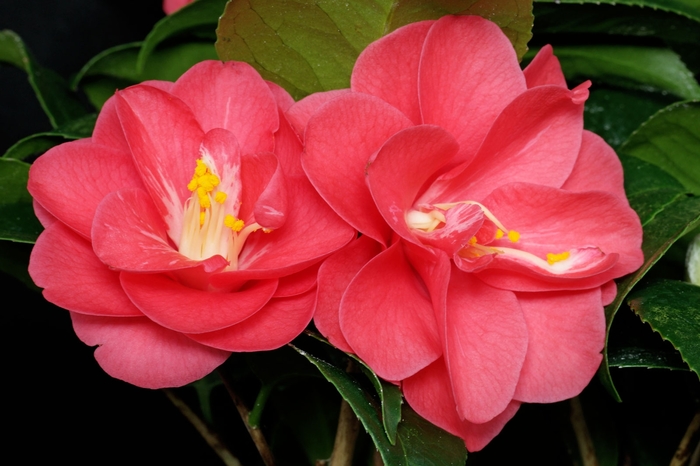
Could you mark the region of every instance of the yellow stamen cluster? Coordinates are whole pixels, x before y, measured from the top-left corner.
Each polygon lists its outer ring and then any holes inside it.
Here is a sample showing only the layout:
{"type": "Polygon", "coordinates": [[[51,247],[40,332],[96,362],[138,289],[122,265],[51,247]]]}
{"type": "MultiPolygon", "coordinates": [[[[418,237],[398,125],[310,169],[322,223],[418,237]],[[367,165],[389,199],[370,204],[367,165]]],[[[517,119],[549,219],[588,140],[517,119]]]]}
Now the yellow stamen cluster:
{"type": "Polygon", "coordinates": [[[547,257],[547,260],[548,264],[552,265],[558,262],[568,259],[570,255],[570,252],[566,251],[565,252],[559,253],[558,254],[552,253],[548,253],[546,257],[547,257]]]}
{"type": "Polygon", "coordinates": [[[236,232],[240,232],[244,228],[245,224],[243,220],[237,219],[232,215],[228,214],[225,217],[224,222],[225,226],[229,228],[236,232]]]}
{"type": "MultiPolygon", "coordinates": [[[[196,167],[192,178],[187,186],[188,190],[197,194],[201,208],[206,209],[211,208],[211,200],[210,195],[219,184],[220,180],[218,176],[212,173],[204,162],[200,158],[196,162],[196,167]]],[[[215,195],[216,201],[220,203],[224,202],[226,198],[226,193],[220,192],[215,195]]],[[[200,225],[204,225],[204,217],[200,213],[200,225]]]]}

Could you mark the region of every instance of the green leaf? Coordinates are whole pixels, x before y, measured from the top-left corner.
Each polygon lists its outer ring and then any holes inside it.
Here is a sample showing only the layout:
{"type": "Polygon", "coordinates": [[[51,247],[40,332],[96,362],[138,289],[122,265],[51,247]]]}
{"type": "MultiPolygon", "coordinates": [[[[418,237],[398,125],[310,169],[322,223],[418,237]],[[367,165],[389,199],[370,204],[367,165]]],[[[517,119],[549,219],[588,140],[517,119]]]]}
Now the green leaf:
{"type": "Polygon", "coordinates": [[[610,375],[607,351],[607,340],[614,317],[625,298],[632,288],[663,255],[677,239],[700,224],[700,197],[681,197],[668,204],[643,225],[644,237],[642,248],[644,255],[644,263],[637,271],[629,275],[618,284],[618,292],[613,302],[605,308],[607,326],[606,337],[606,348],[603,361],[599,370],[601,380],[613,397],[619,401],[620,399],[610,375]]]}
{"type": "Polygon", "coordinates": [[[165,17],[156,24],[145,40],[139,53],[137,61],[137,71],[143,71],[151,54],[161,42],[172,37],[194,29],[210,26],[212,33],[216,28],[217,22],[224,9],[227,0],[198,0],[177,11],[171,15],[165,17]]]}
{"type": "Polygon", "coordinates": [[[695,0],[535,0],[539,2],[556,3],[582,4],[584,3],[622,5],[649,7],[653,9],[658,9],[682,15],[700,22],[700,4],[695,0]]]}
{"type": "Polygon", "coordinates": [[[464,465],[467,453],[462,440],[447,433],[418,416],[407,404],[402,407],[402,422],[398,424],[396,445],[392,445],[386,436],[378,412],[375,399],[361,387],[357,381],[344,371],[302,350],[294,348],[317,367],[323,376],[334,385],[343,398],[348,402],[372,439],[386,466],[431,465],[439,466],[464,465]]]}
{"type": "Polygon", "coordinates": [[[435,19],[448,14],[476,14],[487,18],[498,24],[514,44],[520,58],[527,49],[526,44],[530,38],[533,18],[531,0],[499,0],[487,2],[472,0],[360,0],[353,3],[329,0],[232,0],[227,5],[218,27],[216,48],[221,59],[245,61],[255,67],[264,78],[283,86],[296,100],[313,92],[349,87],[351,71],[358,55],[370,43],[406,24],[420,20],[435,19]]]}
{"type": "Polygon", "coordinates": [[[671,280],[663,280],[646,288],[633,292],[629,298],[629,305],[642,320],[647,323],[666,340],[672,343],[675,348],[679,351],[683,359],[694,372],[700,376],[700,287],[689,283],[671,280]]]}
{"type": "Polygon", "coordinates": [[[670,106],[660,111],[653,116],[636,131],[631,136],[619,149],[621,153],[633,156],[660,167],[680,181],[685,188],[696,195],[700,195],[700,102],[681,102],[670,106]]]}
{"type": "Polygon", "coordinates": [[[26,189],[30,165],[20,161],[12,159],[0,158],[0,239],[29,243],[34,243],[43,228],[35,217],[32,205],[32,197],[26,189]]]}
{"type": "Polygon", "coordinates": [[[650,350],[646,348],[634,347],[623,347],[608,349],[608,364],[610,367],[627,368],[657,368],[675,370],[688,370],[688,368],[679,357],[677,352],[654,350],[650,350]]]}
{"type": "Polygon", "coordinates": [[[558,57],[567,80],[590,79],[595,82],[605,82],[613,85],[637,90],[670,92],[684,99],[700,99],[700,86],[677,54],[668,49],[660,48],[625,46],[587,45],[585,46],[561,46],[556,48],[556,56],[558,57]]]}
{"type": "Polygon", "coordinates": [[[36,63],[18,35],[11,30],[1,30],[0,35],[0,62],[5,62],[15,66],[26,72],[30,83],[41,106],[48,117],[52,126],[56,128],[86,114],[87,110],[82,106],[63,78],[51,70],[42,67],[36,63]]]}
{"type": "Polygon", "coordinates": [[[605,139],[607,143],[616,149],[629,138],[630,134],[655,113],[673,102],[673,99],[659,93],[655,93],[622,89],[600,89],[596,84],[591,91],[584,109],[584,124],[585,128],[596,133],[605,139]]]}
{"type": "Polygon", "coordinates": [[[20,160],[24,160],[32,156],[39,155],[54,146],[70,140],[72,140],[90,137],[96,120],[96,114],[90,114],[70,122],[53,131],[34,134],[22,139],[9,148],[2,157],[20,160]]]}

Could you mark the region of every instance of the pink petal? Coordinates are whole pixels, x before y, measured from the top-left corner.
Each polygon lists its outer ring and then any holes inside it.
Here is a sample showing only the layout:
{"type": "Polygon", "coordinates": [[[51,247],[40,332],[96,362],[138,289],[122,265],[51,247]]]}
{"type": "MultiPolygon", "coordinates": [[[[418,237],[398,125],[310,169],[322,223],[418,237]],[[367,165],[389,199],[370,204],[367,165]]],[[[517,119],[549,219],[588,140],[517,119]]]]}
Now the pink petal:
{"type": "MultiPolygon", "coordinates": [[[[244,189],[242,189],[239,200],[240,204],[240,210],[239,217],[247,223],[256,220],[255,215],[255,211],[258,200],[270,183],[272,179],[279,170],[279,162],[276,156],[271,153],[262,153],[258,154],[245,154],[241,159],[241,165],[240,182],[244,189]]],[[[278,176],[276,179],[276,186],[285,181],[278,176]]],[[[279,200],[286,203],[287,196],[284,194],[284,200],[279,200]]]]}
{"type": "Polygon", "coordinates": [[[464,440],[467,448],[471,452],[481,450],[501,431],[504,426],[516,413],[520,405],[518,401],[511,401],[505,410],[489,422],[476,424],[460,419],[455,408],[455,402],[450,384],[450,380],[443,360],[439,359],[415,375],[405,380],[402,388],[407,401],[416,412],[431,422],[464,440]]]}
{"type": "Polygon", "coordinates": [[[291,95],[283,88],[275,83],[268,81],[264,81],[270,90],[279,110],[285,113],[295,102],[291,95]]]}
{"type": "Polygon", "coordinates": [[[288,198],[284,173],[281,166],[278,162],[275,170],[254,204],[254,218],[263,228],[272,229],[278,229],[285,224],[288,208],[288,198]]]}
{"type": "Polygon", "coordinates": [[[388,380],[401,380],[415,373],[438,358],[442,351],[432,303],[424,284],[411,267],[404,254],[401,242],[397,242],[388,249],[375,257],[362,268],[349,285],[341,301],[340,316],[340,326],[343,334],[352,349],[362,359],[381,377],[388,380]]]}
{"type": "Polygon", "coordinates": [[[204,134],[188,107],[181,101],[168,93],[147,85],[137,85],[118,92],[116,106],[126,138],[129,143],[135,164],[158,211],[166,223],[169,235],[175,243],[179,243],[182,227],[183,202],[191,196],[187,186],[193,174],[204,134]]]}
{"type": "Polygon", "coordinates": [[[115,269],[136,272],[161,272],[202,266],[205,271],[210,272],[219,270],[229,264],[222,256],[217,255],[203,261],[192,260],[179,253],[170,243],[166,233],[166,227],[145,191],[138,189],[127,189],[107,195],[96,211],[92,233],[93,247],[96,255],[106,264],[115,269]]]}
{"type": "Polygon", "coordinates": [[[163,0],[163,9],[166,14],[169,15],[173,13],[195,0],[163,0]]]}
{"type": "Polygon", "coordinates": [[[353,69],[351,80],[352,91],[367,93],[378,97],[400,110],[415,124],[422,124],[422,119],[418,97],[418,73],[420,60],[424,42],[429,29],[436,21],[423,21],[404,26],[374,42],[367,46],[358,58],[353,69]]]}
{"type": "Polygon", "coordinates": [[[476,423],[483,423],[491,420],[505,410],[513,397],[528,346],[528,329],[520,306],[514,294],[485,285],[471,275],[453,269],[447,296],[446,316],[444,321],[445,335],[445,358],[460,418],[476,423]]]}
{"type": "Polygon", "coordinates": [[[96,208],[105,196],[112,191],[128,187],[142,187],[141,181],[128,153],[123,152],[83,140],[79,140],[62,144],[51,149],[36,160],[30,169],[29,175],[28,190],[44,209],[83,236],[89,239],[96,208]]]}
{"type": "Polygon", "coordinates": [[[362,94],[351,93],[339,97],[321,108],[309,122],[305,137],[305,151],[302,157],[302,164],[311,182],[320,194],[342,218],[363,233],[384,244],[388,244],[392,232],[377,210],[371,195],[365,183],[365,167],[370,158],[392,134],[411,125],[410,121],[400,112],[377,98],[362,94]]]}
{"type": "Polygon", "coordinates": [[[381,251],[381,245],[367,236],[362,236],[324,261],[318,272],[318,294],[314,322],[317,328],[333,345],[346,352],[353,352],[344,337],[340,327],[339,317],[340,303],[348,285],[364,265],[381,251]]]}
{"type": "Polygon", "coordinates": [[[215,331],[233,325],[246,319],[261,309],[271,298],[277,287],[277,280],[267,280],[251,282],[237,292],[221,293],[200,290],[186,287],[163,274],[143,274],[121,273],[121,283],[124,290],[135,305],[148,317],[165,328],[184,333],[202,333],[215,331]]]}
{"type": "Polygon", "coordinates": [[[314,303],[316,296],[315,289],[304,294],[287,298],[275,298],[269,301],[267,305],[251,317],[233,326],[214,332],[189,336],[194,340],[210,346],[237,352],[264,351],[278,348],[288,343],[301,333],[311,320],[314,310],[314,303]]]}
{"type": "Polygon", "coordinates": [[[584,130],[581,147],[578,157],[571,173],[563,185],[562,189],[579,192],[597,190],[609,192],[617,196],[622,200],[626,200],[624,187],[622,166],[619,159],[613,149],[599,136],[589,131],[584,130]]]}
{"type": "Polygon", "coordinates": [[[575,163],[580,149],[583,120],[583,106],[579,99],[579,92],[553,86],[543,86],[526,91],[505,108],[494,123],[472,163],[466,166],[461,175],[436,182],[421,199],[427,202],[455,202],[465,200],[480,200],[497,187],[510,182],[521,181],[549,186],[560,187],[569,176],[575,163]]]}
{"type": "Polygon", "coordinates": [[[301,156],[303,148],[299,135],[295,132],[286,116],[280,111],[279,115],[280,127],[278,131],[275,135],[275,152],[283,169],[285,174],[289,176],[306,176],[301,165],[301,156]]]}
{"type": "Polygon", "coordinates": [[[49,301],[65,309],[84,314],[107,316],[142,316],[141,312],[135,307],[124,292],[119,282],[119,273],[111,270],[96,257],[90,243],[61,223],[56,222],[45,230],[39,237],[32,251],[29,266],[29,273],[37,286],[44,288],[43,295],[49,301]]]}
{"type": "Polygon", "coordinates": [[[318,272],[321,262],[310,266],[301,271],[281,278],[274,294],[275,298],[292,297],[307,292],[316,286],[318,272]]]}
{"type": "Polygon", "coordinates": [[[444,16],[433,25],[426,38],[421,58],[419,76],[419,96],[423,123],[439,125],[455,136],[460,145],[459,161],[466,161],[472,158],[498,115],[514,98],[527,88],[512,45],[496,24],[476,16],[444,16]]]}
{"type": "Polygon", "coordinates": [[[552,46],[548,44],[541,48],[535,57],[523,71],[527,84],[528,88],[545,85],[552,85],[568,88],[558,59],[554,56],[552,46]]]}
{"type": "Polygon", "coordinates": [[[130,149],[121,126],[116,108],[116,96],[112,96],[104,103],[97,118],[91,139],[93,143],[110,147],[121,151],[129,153],[130,149]]]}
{"type": "Polygon", "coordinates": [[[553,188],[522,183],[514,183],[497,189],[483,202],[505,226],[520,233],[519,243],[513,244],[506,240],[495,241],[491,246],[513,247],[526,251],[544,259],[547,253],[559,253],[571,251],[572,255],[585,254],[590,256],[590,271],[578,264],[571,272],[553,273],[560,265],[566,267],[567,261],[555,263],[550,274],[537,266],[530,268],[531,275],[522,274],[522,268],[509,259],[508,254],[497,254],[487,268],[478,274],[480,278],[495,287],[519,291],[544,291],[562,289],[583,289],[597,287],[612,279],[636,270],[643,262],[641,247],[642,232],[638,217],[625,201],[614,195],[599,191],[576,193],[553,188]],[[601,253],[605,255],[601,261],[601,253]]]}
{"type": "Polygon", "coordinates": [[[321,92],[316,92],[302,99],[293,105],[286,113],[288,119],[293,128],[299,136],[303,138],[305,129],[310,118],[324,105],[340,96],[350,93],[350,89],[340,89],[321,92]]]}
{"type": "Polygon", "coordinates": [[[146,318],[119,318],[88,316],[71,312],[74,329],[78,337],[89,346],[101,345],[95,352],[95,358],[100,365],[110,376],[144,388],[160,388],[181,386],[204,377],[225,361],[230,353],[200,345],[179,333],[168,330],[152,322],[146,318]]]}
{"type": "Polygon", "coordinates": [[[601,286],[602,303],[605,307],[613,301],[617,294],[617,286],[614,280],[611,280],[601,286]]]}
{"type": "Polygon", "coordinates": [[[260,152],[272,152],[274,148],[274,133],[278,128],[278,113],[276,101],[268,85],[252,67],[246,63],[233,61],[225,62],[212,60],[199,63],[191,68],[177,80],[171,93],[183,100],[192,110],[197,120],[205,131],[215,128],[223,128],[232,132],[238,140],[244,155],[260,152]]]}
{"type": "Polygon", "coordinates": [[[54,223],[59,220],[50,213],[35,199],[33,199],[33,207],[35,215],[43,227],[46,229],[54,223]]]}
{"type": "Polygon", "coordinates": [[[594,289],[577,292],[517,293],[525,317],[529,339],[527,353],[514,398],[524,402],[549,403],[564,400],[578,395],[586,386],[595,374],[602,359],[602,351],[605,339],[605,320],[599,287],[594,289]]]}

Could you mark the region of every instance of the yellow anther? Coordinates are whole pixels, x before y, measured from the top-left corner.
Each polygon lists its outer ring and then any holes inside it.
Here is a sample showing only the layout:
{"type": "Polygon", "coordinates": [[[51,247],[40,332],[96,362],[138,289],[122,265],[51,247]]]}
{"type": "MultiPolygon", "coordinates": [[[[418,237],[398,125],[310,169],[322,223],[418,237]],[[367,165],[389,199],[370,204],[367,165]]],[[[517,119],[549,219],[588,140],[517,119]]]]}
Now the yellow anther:
{"type": "Polygon", "coordinates": [[[205,212],[200,212],[199,218],[199,222],[200,226],[204,225],[206,217],[206,216],[205,212]]]}
{"type": "Polygon", "coordinates": [[[496,233],[495,234],[495,239],[500,239],[504,236],[504,232],[500,229],[497,229],[496,233]]]}
{"type": "Polygon", "coordinates": [[[203,176],[208,170],[208,168],[204,162],[200,159],[199,158],[196,162],[195,174],[198,178],[199,177],[203,176]]]}
{"type": "Polygon", "coordinates": [[[224,192],[218,191],[215,196],[215,200],[217,203],[222,204],[226,201],[227,197],[227,194],[224,192]]]}
{"type": "Polygon", "coordinates": [[[477,243],[477,239],[476,236],[474,236],[470,238],[469,243],[469,244],[473,246],[474,245],[477,243]]]}
{"type": "Polygon", "coordinates": [[[520,237],[520,233],[514,230],[510,230],[508,233],[508,239],[512,242],[514,243],[519,241],[520,237]]]}
{"type": "Polygon", "coordinates": [[[195,178],[194,178],[188,183],[187,187],[189,191],[194,192],[198,187],[197,179],[195,178]]]}
{"type": "Polygon", "coordinates": [[[559,262],[565,260],[570,257],[570,253],[567,251],[564,252],[556,254],[552,253],[548,253],[546,257],[547,257],[547,262],[551,265],[552,265],[557,262],[559,262]]]}
{"type": "Polygon", "coordinates": [[[238,219],[236,219],[233,215],[227,214],[225,217],[224,222],[225,226],[226,226],[236,232],[239,232],[244,228],[245,224],[242,220],[238,219]]]}

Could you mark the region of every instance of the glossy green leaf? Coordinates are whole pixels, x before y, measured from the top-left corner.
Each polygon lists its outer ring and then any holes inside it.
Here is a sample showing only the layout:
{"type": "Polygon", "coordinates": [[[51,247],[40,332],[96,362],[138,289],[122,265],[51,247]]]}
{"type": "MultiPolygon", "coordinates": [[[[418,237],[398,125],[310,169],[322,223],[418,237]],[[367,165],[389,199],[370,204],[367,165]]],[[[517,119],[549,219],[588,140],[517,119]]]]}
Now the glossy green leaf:
{"type": "Polygon", "coordinates": [[[539,2],[554,3],[564,3],[581,4],[585,3],[602,4],[614,4],[647,7],[654,9],[658,9],[682,15],[700,22],[700,3],[695,0],[535,0],[539,2]]]}
{"type": "Polygon", "coordinates": [[[24,70],[40,104],[49,119],[52,126],[56,128],[70,121],[85,115],[87,111],[79,101],[76,96],[69,88],[64,79],[51,70],[42,67],[36,63],[18,35],[11,30],[1,30],[0,35],[0,63],[5,62],[24,70]]]}
{"type": "Polygon", "coordinates": [[[30,165],[20,161],[12,159],[0,158],[0,240],[9,240],[18,242],[33,243],[43,228],[34,215],[31,196],[26,189],[30,165]]]}
{"type": "Polygon", "coordinates": [[[672,103],[674,99],[667,95],[665,96],[660,93],[647,92],[624,89],[600,89],[595,82],[584,109],[584,128],[594,132],[604,138],[616,150],[641,124],[658,111],[672,103]]]}
{"type": "Polygon", "coordinates": [[[221,59],[245,61],[256,67],[263,77],[279,84],[297,99],[314,92],[349,87],[351,71],[357,56],[369,43],[406,24],[421,20],[436,19],[447,14],[474,14],[486,17],[499,25],[514,44],[520,58],[527,49],[526,44],[530,38],[533,18],[531,0],[498,0],[487,2],[472,0],[361,0],[354,2],[327,0],[232,0],[227,5],[218,27],[216,48],[221,59]]]}
{"type": "Polygon", "coordinates": [[[582,80],[589,79],[595,82],[603,82],[617,86],[639,90],[669,92],[684,99],[700,99],[700,87],[694,77],[676,53],[668,49],[647,47],[596,45],[556,47],[556,52],[567,80],[582,80]]]}
{"type": "Polygon", "coordinates": [[[212,35],[216,27],[217,22],[224,9],[227,0],[198,0],[177,11],[173,14],[165,17],[156,24],[145,40],[138,55],[137,66],[137,71],[143,71],[148,63],[150,55],[156,48],[160,44],[165,40],[191,30],[201,28],[211,28],[212,35]]]}
{"type": "Polygon", "coordinates": [[[640,127],[619,149],[621,153],[633,156],[660,167],[680,181],[686,189],[696,195],[700,195],[700,102],[681,102],[670,106],[658,112],[640,127]]]}
{"type": "Polygon", "coordinates": [[[620,348],[611,348],[608,352],[608,364],[610,367],[627,368],[655,368],[675,370],[688,370],[687,366],[678,355],[678,353],[669,351],[651,350],[646,348],[634,347],[624,347],[620,348]]]}
{"type": "Polygon", "coordinates": [[[33,156],[39,155],[54,146],[70,140],[72,140],[90,137],[96,120],[96,114],[91,114],[69,122],[53,131],[34,134],[22,139],[9,148],[2,157],[23,160],[33,156]]]}
{"type": "MultiPolygon", "coordinates": [[[[658,212],[644,224],[644,240],[642,246],[645,260],[642,266],[635,272],[629,275],[618,284],[618,292],[613,302],[605,308],[607,327],[606,335],[609,335],[610,327],[617,311],[632,288],[662,256],[677,239],[700,224],[700,197],[684,197],[675,199],[658,212]]],[[[620,399],[609,372],[609,364],[607,351],[604,351],[604,358],[599,371],[599,375],[603,384],[616,399],[620,399]]],[[[630,196],[631,201],[634,196],[630,196]]]]}
{"type": "Polygon", "coordinates": [[[328,363],[302,350],[294,348],[317,367],[323,376],[334,385],[343,398],[348,402],[372,439],[386,466],[431,465],[437,466],[464,465],[467,453],[462,440],[447,433],[418,416],[408,405],[403,405],[402,414],[402,422],[398,424],[396,444],[392,445],[387,438],[379,415],[376,401],[354,378],[343,370],[328,363]]]}
{"type": "Polygon", "coordinates": [[[662,280],[646,288],[633,292],[629,298],[629,305],[642,320],[647,323],[666,340],[672,343],[675,348],[679,351],[683,359],[694,372],[700,376],[700,287],[689,283],[671,280],[662,280]]]}

